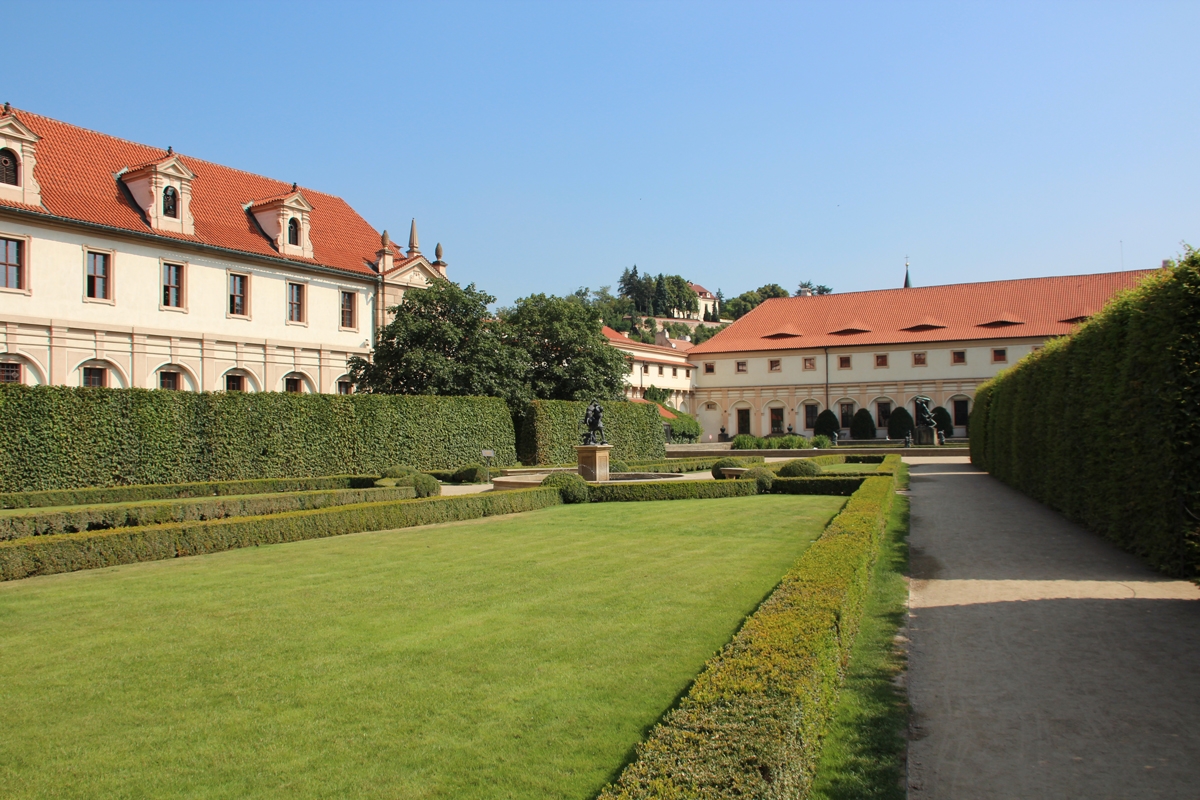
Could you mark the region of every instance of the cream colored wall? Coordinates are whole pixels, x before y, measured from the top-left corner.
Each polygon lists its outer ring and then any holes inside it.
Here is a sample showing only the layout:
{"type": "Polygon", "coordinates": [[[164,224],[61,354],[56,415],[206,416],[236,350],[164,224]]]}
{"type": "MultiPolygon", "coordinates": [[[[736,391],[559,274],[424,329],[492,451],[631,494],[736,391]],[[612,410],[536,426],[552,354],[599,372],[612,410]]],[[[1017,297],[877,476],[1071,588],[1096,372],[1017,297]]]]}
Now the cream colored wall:
{"type": "Polygon", "coordinates": [[[350,356],[369,353],[374,311],[373,283],[346,277],[288,271],[189,251],[186,247],[164,248],[73,230],[0,219],[0,235],[29,238],[25,259],[28,292],[0,291],[0,350],[27,363],[26,382],[79,385],[85,361],[105,362],[110,368],[111,385],[158,388],[156,369],[167,364],[177,364],[190,388],[223,389],[223,374],[234,368],[245,372],[253,390],[282,390],[284,376],[294,372],[304,376],[307,390],[333,392],[350,356]],[[90,248],[112,253],[112,303],[85,298],[86,250],[90,248]],[[162,262],[185,264],[184,310],[161,307],[162,262]],[[230,317],[227,313],[229,271],[250,274],[249,319],[230,317]],[[286,283],[299,282],[306,286],[306,322],[298,325],[286,320],[286,283]],[[357,330],[340,329],[340,291],[357,292],[357,330]]]}

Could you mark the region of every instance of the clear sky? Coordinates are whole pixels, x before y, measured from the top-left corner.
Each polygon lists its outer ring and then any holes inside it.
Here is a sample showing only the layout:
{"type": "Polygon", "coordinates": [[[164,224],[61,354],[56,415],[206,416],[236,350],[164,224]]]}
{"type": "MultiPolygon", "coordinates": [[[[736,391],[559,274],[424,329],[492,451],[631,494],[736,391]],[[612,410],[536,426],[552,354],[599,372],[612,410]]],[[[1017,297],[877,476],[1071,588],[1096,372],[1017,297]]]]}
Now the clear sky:
{"type": "Polygon", "coordinates": [[[424,251],[442,241],[453,280],[478,283],[505,303],[530,292],[562,293],[614,283],[624,266],[680,274],[729,296],[771,281],[791,290],[806,277],[844,291],[900,286],[906,254],[917,285],[1154,267],[1200,237],[1200,66],[1193,40],[1200,25],[1200,3],[662,3],[303,3],[40,3],[4,3],[6,30],[16,30],[20,51],[7,53],[1,101],[79,125],[341,195],[374,225],[405,241],[410,218],[417,217],[424,251]]]}

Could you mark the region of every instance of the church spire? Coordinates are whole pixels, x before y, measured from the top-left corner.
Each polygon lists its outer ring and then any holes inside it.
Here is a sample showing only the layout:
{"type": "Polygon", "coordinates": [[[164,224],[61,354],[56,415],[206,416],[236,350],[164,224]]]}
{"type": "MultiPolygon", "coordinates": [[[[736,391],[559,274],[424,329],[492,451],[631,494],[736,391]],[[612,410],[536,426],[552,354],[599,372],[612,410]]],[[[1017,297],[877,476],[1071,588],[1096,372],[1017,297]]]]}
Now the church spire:
{"type": "Polygon", "coordinates": [[[411,258],[415,255],[420,255],[417,227],[415,222],[415,218],[413,218],[411,225],[409,241],[408,245],[407,256],[411,258]]]}
{"type": "Polygon", "coordinates": [[[906,255],[905,272],[905,276],[903,288],[911,288],[911,283],[909,271],[909,261],[906,255]]]}

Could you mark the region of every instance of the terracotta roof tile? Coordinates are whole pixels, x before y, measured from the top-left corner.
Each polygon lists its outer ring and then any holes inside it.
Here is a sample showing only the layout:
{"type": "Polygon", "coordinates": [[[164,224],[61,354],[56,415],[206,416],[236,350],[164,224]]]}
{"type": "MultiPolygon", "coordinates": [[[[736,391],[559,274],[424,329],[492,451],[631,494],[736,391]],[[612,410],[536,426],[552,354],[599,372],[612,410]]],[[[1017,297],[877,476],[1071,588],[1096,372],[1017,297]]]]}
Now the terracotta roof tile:
{"type": "Polygon", "coordinates": [[[341,198],[299,186],[311,206],[310,234],[314,259],[280,255],[244,208],[250,202],[292,194],[292,183],[267,178],[176,153],[196,177],[192,185],[191,212],[195,222],[195,236],[153,230],[115,176],[120,170],[161,162],[172,155],[165,150],[123,140],[27,112],[13,110],[18,119],[41,137],[37,145],[36,177],[40,185],[44,209],[2,200],[0,205],[25,209],[170,239],[192,241],[240,252],[330,267],[361,275],[376,275],[371,265],[380,246],[380,234],[341,198]]]}
{"type": "Polygon", "coordinates": [[[843,346],[1006,338],[1021,336],[1045,337],[1069,334],[1074,323],[1099,311],[1117,292],[1134,287],[1154,269],[1111,273],[1013,280],[770,299],[703,344],[692,349],[688,355],[843,346]]]}

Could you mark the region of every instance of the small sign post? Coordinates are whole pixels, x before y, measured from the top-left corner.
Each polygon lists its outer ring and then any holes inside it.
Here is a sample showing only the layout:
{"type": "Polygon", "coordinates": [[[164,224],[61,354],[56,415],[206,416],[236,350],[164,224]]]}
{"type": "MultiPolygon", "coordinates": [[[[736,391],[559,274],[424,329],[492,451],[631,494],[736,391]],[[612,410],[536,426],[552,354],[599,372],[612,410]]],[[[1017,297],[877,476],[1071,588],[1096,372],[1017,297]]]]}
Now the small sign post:
{"type": "Polygon", "coordinates": [[[494,457],[495,454],[493,449],[483,449],[481,454],[485,461],[485,482],[490,483],[490,459],[494,457]]]}

